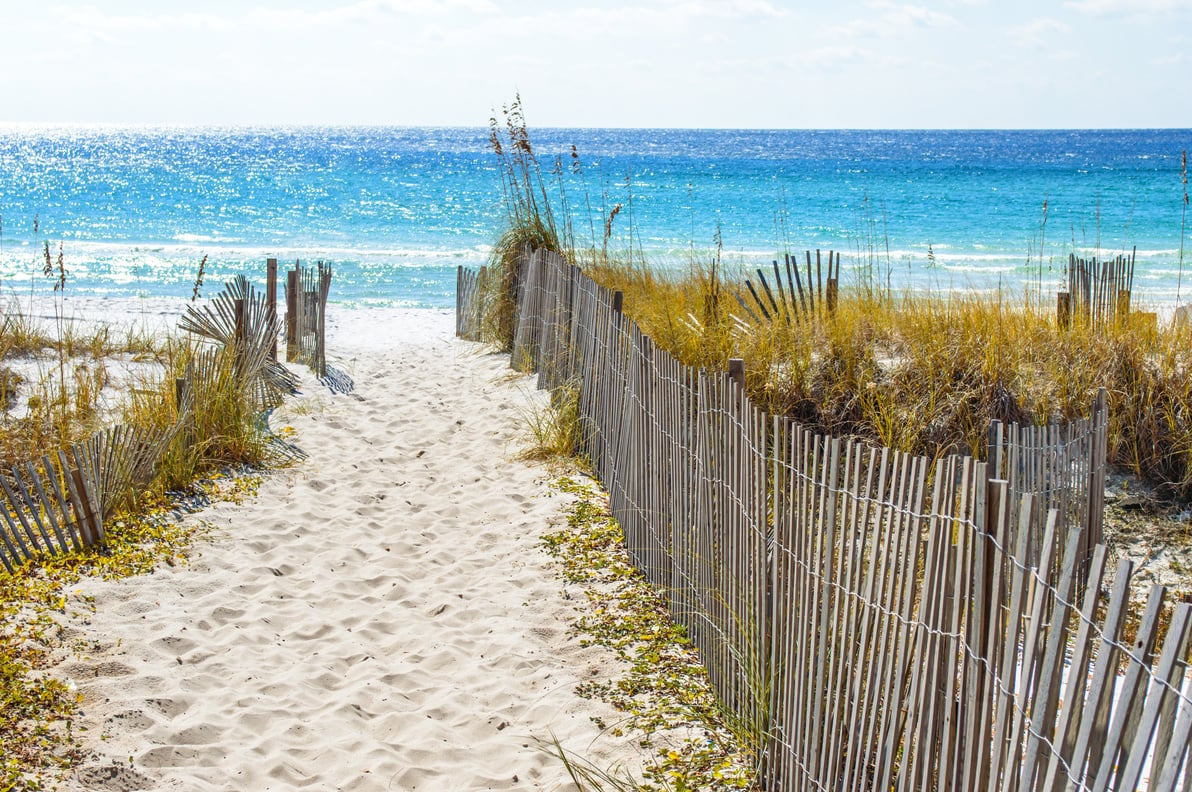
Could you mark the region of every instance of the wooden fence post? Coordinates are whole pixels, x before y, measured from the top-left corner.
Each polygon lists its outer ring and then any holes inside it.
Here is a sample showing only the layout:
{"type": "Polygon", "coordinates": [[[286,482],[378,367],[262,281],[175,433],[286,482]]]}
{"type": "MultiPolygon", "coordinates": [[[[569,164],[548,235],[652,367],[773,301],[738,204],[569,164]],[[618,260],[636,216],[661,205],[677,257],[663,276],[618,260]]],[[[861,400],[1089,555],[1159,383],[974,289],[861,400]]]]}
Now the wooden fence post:
{"type": "Polygon", "coordinates": [[[326,365],[325,322],[327,297],[329,293],[331,276],[331,266],[325,266],[320,260],[319,265],[319,275],[318,292],[316,297],[317,311],[316,335],[317,341],[317,365],[318,375],[321,379],[327,376],[326,365]]]}
{"type": "Polygon", "coordinates": [[[728,377],[743,391],[745,384],[745,371],[744,360],[739,358],[733,358],[728,361],[728,377]]]}
{"type": "Polygon", "coordinates": [[[838,294],[838,280],[834,278],[827,279],[826,304],[827,310],[829,314],[834,314],[836,309],[838,294]]]}
{"type": "Polygon", "coordinates": [[[234,350],[234,356],[237,366],[246,353],[247,321],[247,302],[243,299],[238,299],[234,301],[235,321],[235,326],[233,342],[234,350]]]}
{"type": "Polygon", "coordinates": [[[1068,292],[1057,292],[1057,320],[1058,326],[1062,329],[1066,329],[1070,326],[1071,306],[1071,294],[1068,292]]]}
{"type": "Polygon", "coordinates": [[[298,269],[287,271],[286,299],[287,303],[286,326],[287,362],[293,362],[297,353],[297,312],[299,283],[298,276],[298,269]]]}
{"type": "Polygon", "coordinates": [[[456,291],[456,335],[460,337],[464,337],[463,328],[464,302],[463,300],[464,278],[464,267],[462,264],[457,266],[456,291]]]}
{"type": "Polygon", "coordinates": [[[481,336],[481,329],[485,299],[480,295],[484,295],[488,284],[488,271],[486,266],[481,266],[476,279],[472,302],[472,317],[471,336],[473,340],[479,340],[481,336]]]}
{"type": "Polygon", "coordinates": [[[816,249],[816,281],[817,299],[822,305],[824,302],[823,283],[821,267],[821,253],[820,249],[816,249]]]}
{"type": "Polygon", "coordinates": [[[994,544],[1000,539],[1004,540],[1002,529],[1008,517],[1008,485],[986,466],[984,470],[985,476],[984,498],[977,501],[984,513],[974,532],[974,537],[978,543],[975,549],[975,593],[977,645],[974,659],[977,667],[976,692],[976,745],[970,746],[971,755],[968,760],[971,773],[965,784],[966,788],[988,788],[990,749],[988,738],[993,718],[992,706],[996,683],[990,670],[997,657],[1001,592],[994,587],[999,554],[994,544]]]}
{"type": "MultiPolygon", "coordinates": [[[[277,258],[267,258],[267,272],[266,295],[267,317],[271,322],[276,320],[277,316],[277,258]]],[[[270,357],[273,361],[277,359],[277,345],[275,337],[270,352],[270,357]]]]}
{"type": "Polygon", "coordinates": [[[1130,291],[1123,290],[1117,293],[1116,312],[1118,321],[1124,321],[1128,316],[1130,308],[1130,300],[1131,296],[1130,291]]]}
{"type": "MultiPolygon", "coordinates": [[[[189,380],[185,377],[175,378],[175,394],[176,402],[179,418],[181,418],[184,407],[186,390],[189,384],[189,380]]],[[[194,444],[194,434],[191,421],[188,419],[181,433],[181,439],[184,452],[188,453],[190,449],[194,444]]]]}
{"type": "Polygon", "coordinates": [[[1086,551],[1080,561],[1082,570],[1081,581],[1083,582],[1091,556],[1090,549],[1103,541],[1104,490],[1106,473],[1108,411],[1107,401],[1107,391],[1103,386],[1098,391],[1093,403],[1090,425],[1094,435],[1091,445],[1091,458],[1089,464],[1089,484],[1086,535],[1081,548],[1086,551]]]}
{"type": "Polygon", "coordinates": [[[102,522],[98,520],[87,493],[87,485],[81,471],[77,468],[71,468],[69,472],[70,478],[67,483],[72,486],[72,495],[76,492],[75,505],[82,512],[79,516],[82,528],[86,531],[84,538],[85,543],[91,546],[99,544],[103,541],[103,531],[102,522]]]}
{"type": "Polygon", "coordinates": [[[615,315],[619,318],[623,312],[623,300],[624,296],[622,291],[617,290],[613,292],[612,299],[612,309],[615,315]]]}
{"type": "Polygon", "coordinates": [[[997,479],[1002,477],[1003,437],[1003,429],[1001,420],[994,419],[990,423],[987,433],[986,460],[988,467],[988,475],[992,478],[997,479]]]}

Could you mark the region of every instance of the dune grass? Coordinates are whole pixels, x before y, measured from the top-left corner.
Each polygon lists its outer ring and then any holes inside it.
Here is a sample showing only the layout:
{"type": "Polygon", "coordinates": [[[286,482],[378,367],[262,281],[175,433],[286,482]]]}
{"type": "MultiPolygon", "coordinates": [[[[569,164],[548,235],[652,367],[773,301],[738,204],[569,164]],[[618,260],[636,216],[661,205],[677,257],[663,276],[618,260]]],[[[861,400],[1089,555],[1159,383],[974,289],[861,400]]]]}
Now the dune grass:
{"type": "Polygon", "coordinates": [[[103,392],[109,383],[108,363],[113,355],[126,355],[142,359],[155,360],[160,352],[154,341],[133,331],[117,332],[109,325],[82,332],[71,324],[62,324],[60,335],[25,315],[14,305],[9,307],[0,324],[0,467],[5,469],[25,460],[69,445],[88,436],[103,425],[106,414],[103,392]],[[19,359],[40,361],[36,377],[14,371],[19,359]],[[23,403],[24,410],[16,410],[19,401],[23,403]]]}
{"type": "MultiPolygon", "coordinates": [[[[192,493],[208,498],[236,498],[255,487],[255,476],[227,473],[266,462],[263,427],[250,386],[232,373],[233,355],[224,355],[215,377],[199,386],[189,420],[166,450],[151,483],[128,493],[105,527],[105,545],[54,556],[37,556],[10,575],[0,573],[0,743],[5,749],[0,760],[0,789],[40,789],[81,758],[72,742],[71,719],[80,699],[76,691],[43,672],[65,648],[55,614],[88,609],[89,603],[71,588],[84,575],[117,577],[148,572],[159,562],[179,563],[194,537],[194,527],[183,527],[172,513],[180,495],[192,493]]],[[[114,422],[149,429],[173,427],[180,417],[174,384],[200,349],[198,341],[182,335],[152,336],[140,331],[102,324],[84,331],[61,318],[61,305],[52,328],[31,318],[12,304],[0,319],[0,471],[80,441],[114,422]],[[112,356],[142,363],[140,374],[116,388],[107,375],[112,356]],[[33,382],[13,371],[34,358],[41,373],[33,382]]]]}
{"type": "MultiPolygon", "coordinates": [[[[748,302],[743,273],[731,278],[712,265],[665,269],[617,259],[586,256],[585,272],[604,286],[624,293],[624,310],[658,345],[688,365],[724,370],[730,357],[745,359],[747,389],[752,399],[771,412],[839,436],[855,436],[878,444],[931,457],[961,452],[982,457],[990,420],[1038,425],[1087,417],[1098,388],[1106,387],[1109,397],[1109,463],[1154,483],[1161,498],[1187,502],[1192,493],[1192,330],[1136,311],[1125,319],[1096,326],[1074,317],[1070,327],[1060,327],[1054,310],[1038,306],[1029,295],[988,292],[919,292],[891,295],[869,289],[842,287],[833,313],[822,310],[798,320],[755,321],[744,313],[733,294],[748,302]]],[[[489,282],[516,282],[512,255],[489,263],[500,274],[489,282]]],[[[496,346],[511,347],[511,331],[496,346]]],[[[491,339],[502,329],[492,324],[491,339]]]]}
{"type": "MultiPolygon", "coordinates": [[[[116,422],[134,427],[163,429],[179,419],[174,380],[181,378],[200,347],[195,340],[175,333],[155,338],[135,329],[102,324],[82,332],[67,324],[61,336],[12,311],[0,325],[0,386],[9,409],[0,411],[0,469],[9,468],[25,460],[71,445],[116,422]],[[114,388],[108,370],[115,355],[144,364],[128,381],[114,388]],[[12,372],[13,359],[40,358],[42,375],[34,382],[12,372]],[[18,395],[24,397],[24,411],[11,409],[18,395]]],[[[263,460],[263,441],[249,387],[233,376],[231,356],[222,359],[223,369],[196,397],[186,441],[172,444],[151,487],[158,496],[169,490],[180,489],[223,465],[258,464],[263,460]]]]}
{"type": "Polygon", "coordinates": [[[721,283],[717,315],[707,316],[710,289],[706,275],[696,272],[667,277],[635,267],[608,264],[587,270],[599,283],[624,292],[624,310],[662,347],[690,365],[724,369],[732,356],[746,360],[746,386],[752,398],[770,411],[840,436],[855,436],[896,449],[932,456],[958,452],[982,456],[990,420],[1036,424],[1087,417],[1098,387],[1109,391],[1109,461],[1152,481],[1168,499],[1192,499],[1192,335],[1189,330],[1136,312],[1121,320],[1096,327],[1075,318],[1070,327],[1060,327],[1054,312],[1037,307],[1025,294],[1008,298],[996,293],[914,293],[891,297],[862,290],[842,290],[835,312],[820,311],[803,321],[752,322],[728,294],[741,291],[742,280],[721,283]]]}

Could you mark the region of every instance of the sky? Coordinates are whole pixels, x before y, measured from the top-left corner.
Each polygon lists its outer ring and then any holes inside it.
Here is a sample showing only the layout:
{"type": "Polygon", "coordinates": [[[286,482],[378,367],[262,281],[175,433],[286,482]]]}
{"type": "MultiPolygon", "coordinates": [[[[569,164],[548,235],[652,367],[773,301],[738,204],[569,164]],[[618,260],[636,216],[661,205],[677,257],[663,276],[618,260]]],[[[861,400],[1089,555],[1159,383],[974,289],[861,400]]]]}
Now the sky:
{"type": "Polygon", "coordinates": [[[519,93],[531,127],[940,128],[1078,128],[1192,127],[1192,0],[983,0],[783,2],[779,0],[605,0],[574,3],[496,0],[64,0],[36,3],[0,0],[0,122],[237,125],[318,124],[479,126],[519,93]]]}

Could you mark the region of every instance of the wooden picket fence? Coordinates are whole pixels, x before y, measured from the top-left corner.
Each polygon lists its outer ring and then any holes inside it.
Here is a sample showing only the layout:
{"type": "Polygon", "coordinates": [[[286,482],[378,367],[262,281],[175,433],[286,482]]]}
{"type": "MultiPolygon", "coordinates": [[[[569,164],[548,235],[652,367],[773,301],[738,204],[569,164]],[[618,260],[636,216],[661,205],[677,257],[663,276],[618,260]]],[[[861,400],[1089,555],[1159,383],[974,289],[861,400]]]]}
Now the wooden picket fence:
{"type": "Polygon", "coordinates": [[[286,323],[287,361],[307,365],[320,378],[327,377],[326,348],[326,308],[330,290],[332,271],[331,265],[319,260],[314,268],[301,266],[301,262],[296,262],[295,268],[287,273],[286,292],[287,306],[286,323]]]}
{"type": "MultiPolygon", "coordinates": [[[[1028,541],[1028,555],[1036,559],[1042,551],[1043,527],[1050,511],[1056,511],[1057,540],[1062,546],[1071,532],[1079,532],[1077,582],[1084,583],[1094,547],[1104,542],[1103,527],[1104,497],[1107,467],[1107,437],[1108,421],[1107,392],[1100,388],[1093,402],[1089,418],[1069,423],[1055,423],[1042,426],[1024,426],[993,421],[989,430],[986,456],[989,478],[1006,480],[1009,491],[1011,546],[1017,542],[1015,526],[1019,523],[1018,507],[1024,495],[1031,493],[1034,512],[1027,524],[1033,528],[1028,541]]],[[[1050,579],[1053,584],[1060,573],[1061,559],[1055,558],[1050,579]]]]}
{"type": "Polygon", "coordinates": [[[481,306],[480,292],[484,287],[487,271],[483,266],[478,272],[460,266],[457,271],[457,293],[460,305],[469,306],[471,310],[457,311],[456,318],[456,334],[461,338],[472,340],[479,340],[481,331],[481,306]]]}
{"type": "Polygon", "coordinates": [[[735,291],[733,293],[739,305],[754,324],[782,320],[788,324],[805,320],[817,313],[834,312],[837,301],[841,255],[829,249],[826,259],[826,275],[825,279],[822,253],[818,248],[815,252],[815,266],[813,271],[811,250],[805,251],[806,270],[804,279],[797,256],[785,254],[782,268],[776,259],[772,261],[773,289],[763,268],[756,269],[757,286],[751,277],[745,278],[745,284],[752,301],[752,306],[735,291]]]}
{"type": "Polygon", "coordinates": [[[181,415],[178,423],[163,430],[136,429],[119,425],[103,430],[87,440],[0,473],[0,562],[9,573],[27,561],[102,544],[105,537],[105,524],[129,492],[151,481],[157,465],[183,424],[181,415]]]}
{"type": "MultiPolygon", "coordinates": [[[[1132,569],[1129,561],[1119,563],[1108,600],[1100,595],[1107,571],[1104,545],[1083,556],[1087,521],[1078,514],[1061,530],[1062,497],[1031,491],[1032,437],[1016,452],[1003,431],[998,459],[988,463],[955,456],[937,461],[821,434],[763,411],[725,373],[692,369],[659,348],[619,311],[619,298],[553,254],[531,254],[525,262],[512,363],[538,373],[540,386],[577,388],[583,452],[610,494],[610,508],[623,527],[628,552],[647,578],[668,596],[673,618],[686,627],[721,701],[756,737],[759,782],[768,790],[973,789],[1187,789],[1192,698],[1187,671],[1192,603],[1164,608],[1165,589],[1154,586],[1137,625],[1126,629],[1132,569]]],[[[1063,473],[1054,459],[1052,473],[1035,480],[1081,488],[1086,510],[1100,510],[1100,500],[1087,490],[1096,461],[1063,473]]],[[[460,313],[477,311],[460,296],[460,313]]]]}
{"type": "Polygon", "coordinates": [[[1067,270],[1069,291],[1057,293],[1057,315],[1061,326],[1070,324],[1072,313],[1084,322],[1096,326],[1123,320],[1129,315],[1136,250],[1132,250],[1129,255],[1119,255],[1109,260],[1083,259],[1070,254],[1067,270]]]}
{"type": "Polygon", "coordinates": [[[219,293],[206,304],[190,306],[178,324],[181,329],[210,343],[207,350],[215,354],[206,356],[196,355],[186,379],[208,381],[220,377],[219,356],[230,355],[228,371],[257,410],[263,412],[279,405],[297,386],[297,378],[273,357],[282,323],[270,305],[267,294],[262,294],[242,275],[238,275],[219,293]]]}

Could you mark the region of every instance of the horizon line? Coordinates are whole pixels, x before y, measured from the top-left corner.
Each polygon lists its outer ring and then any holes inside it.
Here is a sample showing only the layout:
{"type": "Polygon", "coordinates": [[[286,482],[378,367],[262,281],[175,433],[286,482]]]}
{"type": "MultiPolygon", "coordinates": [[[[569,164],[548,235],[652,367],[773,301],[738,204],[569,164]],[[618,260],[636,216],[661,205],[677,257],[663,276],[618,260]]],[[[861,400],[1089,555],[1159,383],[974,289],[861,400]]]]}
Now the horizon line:
{"type": "MultiPolygon", "coordinates": [[[[558,131],[587,131],[598,130],[621,131],[730,132],[1119,132],[1192,131],[1192,126],[1072,127],[1014,127],[1010,126],[938,127],[888,127],[876,126],[854,127],[821,127],[803,126],[781,127],[755,126],[624,126],[552,125],[528,125],[529,130],[558,131]]],[[[0,130],[48,128],[184,129],[205,130],[314,129],[410,129],[489,130],[490,124],[444,124],[276,122],[230,122],[226,123],[147,121],[0,121],[0,130]]]]}

